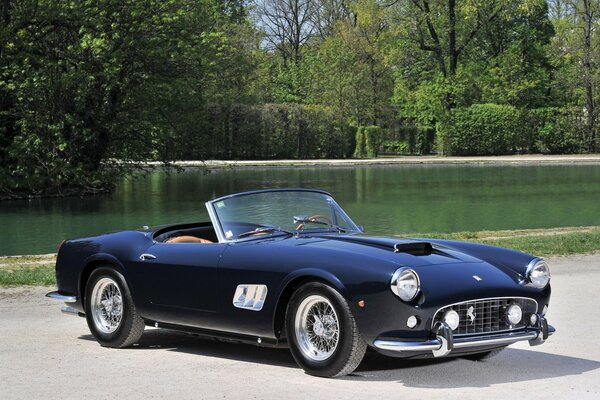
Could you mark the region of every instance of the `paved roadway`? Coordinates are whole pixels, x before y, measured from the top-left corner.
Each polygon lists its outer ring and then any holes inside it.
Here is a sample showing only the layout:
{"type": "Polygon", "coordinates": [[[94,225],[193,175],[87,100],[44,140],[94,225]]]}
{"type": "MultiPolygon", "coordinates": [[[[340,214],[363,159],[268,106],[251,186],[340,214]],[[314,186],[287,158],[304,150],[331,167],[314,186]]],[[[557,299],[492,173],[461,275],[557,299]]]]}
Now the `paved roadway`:
{"type": "Polygon", "coordinates": [[[84,319],[62,315],[59,311],[60,305],[43,297],[48,288],[0,289],[0,399],[124,398],[219,399],[445,399],[453,398],[482,399],[600,399],[600,347],[598,335],[600,331],[600,255],[550,259],[553,276],[553,294],[548,319],[559,331],[542,346],[530,348],[526,342],[513,345],[495,358],[482,362],[457,359],[411,362],[369,354],[353,376],[331,380],[311,377],[297,367],[287,350],[260,349],[252,346],[220,343],[162,330],[147,330],[139,346],[122,350],[101,348],[90,336],[84,319]]]}

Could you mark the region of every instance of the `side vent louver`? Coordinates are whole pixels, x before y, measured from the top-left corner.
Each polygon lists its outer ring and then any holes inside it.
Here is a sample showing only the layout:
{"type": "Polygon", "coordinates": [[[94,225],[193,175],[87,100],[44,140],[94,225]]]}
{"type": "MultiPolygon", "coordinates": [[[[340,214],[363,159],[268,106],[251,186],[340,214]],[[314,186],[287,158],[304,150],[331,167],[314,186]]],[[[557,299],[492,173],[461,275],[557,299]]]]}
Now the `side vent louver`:
{"type": "Polygon", "coordinates": [[[264,304],[267,294],[267,286],[260,284],[241,284],[237,286],[233,299],[233,305],[238,308],[256,311],[260,311],[264,304]]]}

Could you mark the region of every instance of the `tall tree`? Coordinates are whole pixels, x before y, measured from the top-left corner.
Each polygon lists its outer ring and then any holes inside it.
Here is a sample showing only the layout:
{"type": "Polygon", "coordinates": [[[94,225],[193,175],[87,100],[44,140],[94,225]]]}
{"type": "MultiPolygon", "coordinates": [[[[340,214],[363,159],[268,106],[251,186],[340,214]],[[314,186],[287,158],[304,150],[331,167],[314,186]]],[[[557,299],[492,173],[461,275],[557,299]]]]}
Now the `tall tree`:
{"type": "Polygon", "coordinates": [[[315,33],[315,25],[314,23],[318,7],[316,0],[262,0],[259,4],[258,11],[263,28],[266,34],[266,40],[271,47],[279,52],[282,57],[285,67],[290,63],[297,63],[300,59],[302,47],[315,33]]]}

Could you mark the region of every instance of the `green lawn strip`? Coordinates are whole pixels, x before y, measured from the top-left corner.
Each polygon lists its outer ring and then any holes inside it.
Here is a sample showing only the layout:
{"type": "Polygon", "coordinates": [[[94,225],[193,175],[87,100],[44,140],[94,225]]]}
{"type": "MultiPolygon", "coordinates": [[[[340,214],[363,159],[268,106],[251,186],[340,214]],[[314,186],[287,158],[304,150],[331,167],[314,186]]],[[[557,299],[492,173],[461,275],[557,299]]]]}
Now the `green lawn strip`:
{"type": "Polygon", "coordinates": [[[54,264],[39,264],[34,266],[1,267],[0,270],[0,287],[9,287],[30,285],[35,286],[50,286],[55,284],[55,273],[54,264]]]}
{"type": "Polygon", "coordinates": [[[476,240],[479,242],[496,246],[511,248],[517,250],[527,253],[542,256],[550,256],[580,254],[594,252],[600,250],[600,230],[593,232],[560,234],[549,236],[532,236],[494,239],[490,240],[476,240]]]}
{"type": "Polygon", "coordinates": [[[600,227],[584,227],[580,228],[567,228],[540,230],[490,231],[472,232],[415,234],[410,236],[429,238],[437,238],[455,240],[470,241],[514,249],[539,256],[552,256],[590,253],[600,250],[600,227]]]}

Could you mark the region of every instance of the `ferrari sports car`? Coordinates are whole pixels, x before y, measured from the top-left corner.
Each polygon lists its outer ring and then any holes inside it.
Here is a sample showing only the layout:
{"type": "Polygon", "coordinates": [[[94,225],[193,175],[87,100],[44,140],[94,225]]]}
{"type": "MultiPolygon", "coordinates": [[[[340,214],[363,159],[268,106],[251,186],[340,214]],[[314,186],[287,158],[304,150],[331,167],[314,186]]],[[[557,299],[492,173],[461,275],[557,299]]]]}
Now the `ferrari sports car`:
{"type": "Polygon", "coordinates": [[[458,356],[478,360],[490,357],[513,343],[526,340],[532,346],[541,344],[556,330],[545,321],[551,292],[549,267],[543,259],[515,251],[481,244],[444,240],[367,236],[326,191],[308,189],[273,189],[231,194],[206,203],[210,221],[131,230],[65,241],[60,245],[56,265],[57,290],[46,295],[66,303],[63,312],[85,317],[91,333],[102,346],[122,348],[138,343],[146,326],[177,330],[228,341],[251,343],[263,347],[288,346],[295,360],[308,374],[325,377],[336,377],[351,373],[360,363],[368,347],[390,357],[418,358],[458,356]]]}

